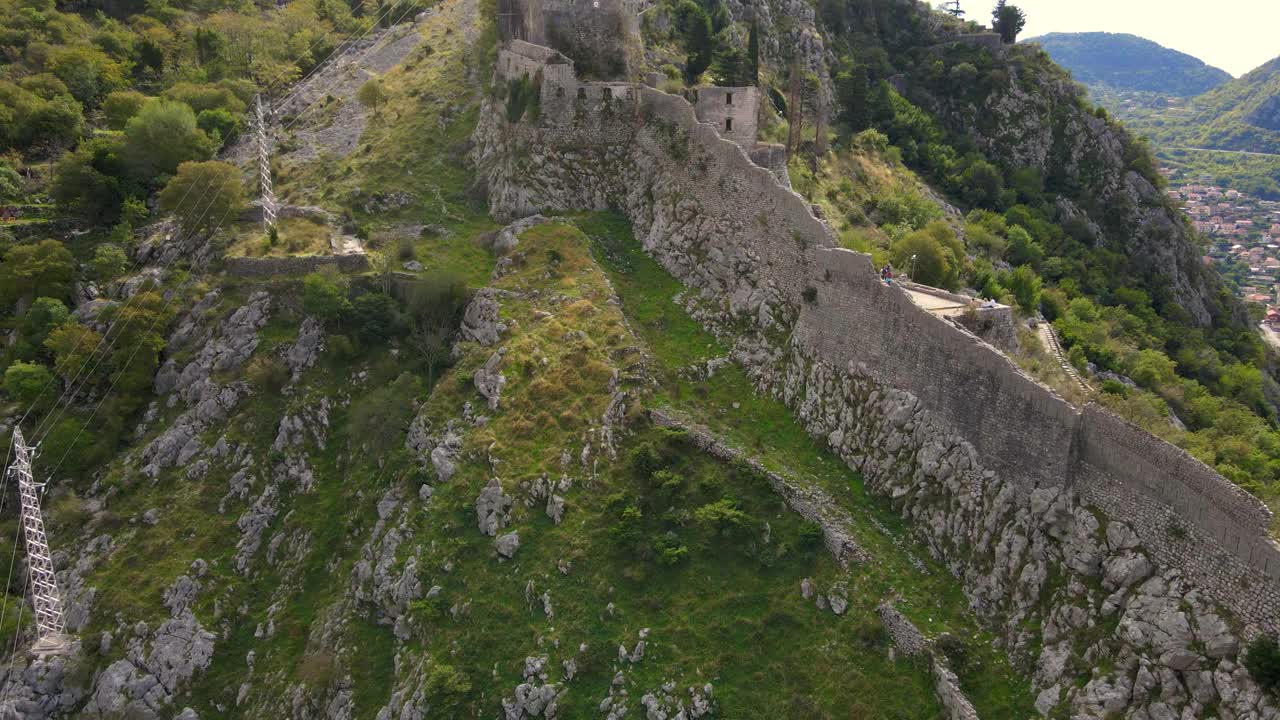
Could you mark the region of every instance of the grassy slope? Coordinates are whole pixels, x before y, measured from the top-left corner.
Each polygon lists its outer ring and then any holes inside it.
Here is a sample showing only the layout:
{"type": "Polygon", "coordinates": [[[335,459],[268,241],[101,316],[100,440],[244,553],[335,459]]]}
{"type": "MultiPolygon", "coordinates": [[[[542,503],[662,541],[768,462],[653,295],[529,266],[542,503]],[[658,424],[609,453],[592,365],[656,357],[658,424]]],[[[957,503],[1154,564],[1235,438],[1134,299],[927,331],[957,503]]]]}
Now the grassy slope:
{"type": "MultiPolygon", "coordinates": [[[[749,380],[737,366],[726,366],[703,383],[680,378],[676,370],[691,363],[723,355],[727,352],[671,299],[684,288],[640,249],[624,219],[597,215],[578,222],[591,237],[598,258],[608,267],[628,317],[655,356],[660,387],[653,401],[683,410],[742,447],[751,450],[772,469],[815,483],[849,509],[859,522],[854,529],[857,539],[875,560],[852,570],[850,615],[868,614],[884,598],[899,596],[897,607],[929,634],[947,631],[967,641],[971,665],[958,674],[982,717],[1029,717],[1034,712],[1028,683],[1016,678],[1003,653],[991,648],[992,636],[977,629],[967,611],[967,604],[955,580],[942,567],[926,561],[927,573],[915,569],[901,546],[910,546],[905,525],[885,501],[867,495],[858,476],[810,438],[780,402],[754,393],[749,380]],[[889,537],[876,527],[872,519],[893,533],[889,537]]],[[[910,550],[919,558],[928,558],[922,547],[910,550]]]]}
{"type": "MultiPolygon", "coordinates": [[[[584,642],[590,647],[562,707],[566,716],[583,716],[598,704],[619,665],[614,651],[620,643],[633,646],[640,628],[651,628],[647,659],[629,671],[633,698],[671,678],[681,686],[714,683],[723,716],[932,717],[938,712],[922,668],[888,661],[874,615],[838,619],[799,598],[799,581],[808,575],[827,588],[840,572],[820,548],[802,542],[799,522],[758,479],[719,464],[650,429],[629,440],[618,464],[602,464],[588,480],[576,459],[587,421],[599,417],[608,401],[608,377],[613,368],[635,371],[635,341],[610,298],[609,280],[593,263],[582,234],[565,226],[543,226],[521,239],[528,265],[497,286],[569,297],[554,317],[538,320],[533,313],[550,310],[543,300],[504,300],[503,317],[517,324],[506,344],[504,409],[466,442],[476,452],[497,440],[498,469],[508,493],[545,471],[559,476],[561,451],[568,448],[575,459],[569,471],[575,479],[564,524],[555,527],[536,505],[516,517],[522,545],[512,570],[494,562],[490,541],[474,532],[473,500],[490,475],[484,463],[470,462],[436,498],[418,530],[423,539],[440,530],[441,518],[449,518],[450,540],[425,566],[453,559],[457,566],[444,583],[447,594],[473,599],[472,618],[463,625],[437,620],[428,631],[427,650],[438,656],[453,647],[451,663],[482,669],[497,665],[500,689],[518,684],[518,659],[550,649],[539,638],[556,639],[566,650],[584,642]],[[645,443],[658,443],[683,484],[642,526],[645,539],[675,532],[690,554],[685,562],[667,568],[650,557],[647,540],[638,546],[610,535],[626,505],[654,502],[645,475],[632,469],[625,450],[645,443]],[[746,514],[770,524],[770,543],[755,536],[723,536],[685,517],[693,508],[730,496],[746,514]],[[557,618],[549,623],[538,608],[527,611],[523,589],[528,581],[551,595],[557,618]],[[568,576],[554,571],[561,558],[573,563],[568,576]],[[567,343],[565,338],[579,330],[587,336],[567,343]],[[617,605],[615,618],[604,611],[610,601],[617,605]]],[[[458,414],[461,402],[474,398],[468,373],[491,352],[473,347],[427,403],[437,422],[458,414]]],[[[553,665],[574,653],[551,650],[553,665]]]]}

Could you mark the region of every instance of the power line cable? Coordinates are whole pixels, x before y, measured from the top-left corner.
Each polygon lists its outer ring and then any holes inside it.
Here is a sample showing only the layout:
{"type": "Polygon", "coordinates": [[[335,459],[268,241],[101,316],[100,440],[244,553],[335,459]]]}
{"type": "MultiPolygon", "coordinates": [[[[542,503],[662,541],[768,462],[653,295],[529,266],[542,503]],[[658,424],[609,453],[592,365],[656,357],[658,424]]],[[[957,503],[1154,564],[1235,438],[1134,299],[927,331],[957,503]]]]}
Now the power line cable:
{"type": "MultiPolygon", "coordinates": [[[[49,433],[53,426],[47,422],[55,413],[55,409],[61,405],[69,405],[74,399],[88,384],[88,378],[92,377],[92,373],[81,382],[81,376],[91,362],[95,371],[105,357],[97,356],[102,347],[102,343],[107,342],[109,337],[113,338],[124,332],[112,334],[115,328],[115,322],[113,322],[100,337],[95,346],[85,358],[78,370],[69,381],[67,386],[56,401],[54,402],[54,406],[37,427],[36,432],[31,435],[36,438],[43,428],[45,434],[49,433]],[[95,364],[95,356],[98,357],[95,364]],[[79,389],[76,388],[79,381],[79,389]]],[[[326,60],[330,59],[342,46],[351,43],[353,38],[364,37],[373,28],[378,27],[380,20],[395,6],[392,4],[374,19],[370,26],[361,31],[353,31],[342,43],[334,47],[334,50],[316,65],[306,77],[309,77],[323,66],[326,60]]],[[[18,421],[19,426],[23,422],[35,407],[40,399],[56,380],[56,374],[55,377],[50,379],[28,406],[26,410],[18,421]]],[[[129,270],[129,274],[137,273],[138,268],[141,268],[143,261],[140,255],[129,270]]],[[[187,191],[179,201],[179,205],[186,202],[187,198],[196,187],[198,183],[194,183],[186,189],[187,191]]],[[[316,41],[302,54],[293,59],[292,64],[297,64],[297,61],[302,59],[302,55],[309,54],[311,50],[320,42],[316,41]]],[[[360,0],[352,10],[357,9],[364,5],[366,0],[360,0]]],[[[128,308],[128,304],[138,295],[135,295],[124,301],[124,306],[128,308]]],[[[64,406],[62,411],[58,411],[58,418],[60,419],[65,410],[64,406]]],[[[105,351],[109,352],[111,346],[114,346],[114,339],[105,351]]],[[[128,318],[125,322],[125,328],[128,328],[128,318]]],[[[310,103],[307,108],[302,110],[310,109],[310,103]]],[[[401,20],[405,17],[401,14],[401,20]]]]}
{"type": "MultiPolygon", "coordinates": [[[[54,404],[55,409],[64,402],[70,403],[78,393],[82,391],[87,384],[87,380],[76,390],[76,384],[83,372],[94,359],[101,347],[102,343],[106,341],[115,325],[114,321],[86,358],[84,362],[68,383],[67,387],[54,404]]],[[[363,37],[372,28],[377,26],[382,16],[380,14],[368,27],[363,30],[354,31],[322,60],[313,67],[306,77],[309,77],[323,67],[324,63],[341,47],[351,42],[355,36],[363,37]]],[[[21,425],[36,406],[40,399],[56,380],[56,374],[45,385],[29,405],[16,424],[21,425]]],[[[305,54],[309,54],[321,40],[317,40],[305,51],[292,60],[291,64],[295,65],[305,54]]],[[[140,255],[129,270],[127,274],[134,274],[142,265],[143,259],[140,255]]],[[[198,184],[192,184],[187,190],[179,204],[183,203],[198,184]]],[[[32,437],[34,438],[45,427],[46,423],[43,418],[32,437]]],[[[367,0],[359,0],[353,11],[363,6],[367,0]]],[[[51,408],[50,413],[45,416],[45,420],[52,416],[55,411],[51,408]]],[[[279,81],[284,75],[283,71],[275,78],[279,81]]],[[[126,307],[133,299],[132,297],[125,300],[126,307]]],[[[326,35],[333,33],[331,29],[326,35]]]]}
{"type": "MultiPolygon", "coordinates": [[[[317,94],[317,99],[308,104],[304,109],[300,111],[285,125],[278,132],[286,132],[291,128],[312,108],[316,106],[319,98],[328,92],[317,94]]],[[[398,0],[388,5],[388,11],[393,8],[401,2],[407,3],[406,9],[390,27],[393,27],[403,21],[405,17],[417,7],[415,0],[398,0]]],[[[342,81],[342,77],[337,77],[328,87],[331,89],[337,86],[342,81]]]]}

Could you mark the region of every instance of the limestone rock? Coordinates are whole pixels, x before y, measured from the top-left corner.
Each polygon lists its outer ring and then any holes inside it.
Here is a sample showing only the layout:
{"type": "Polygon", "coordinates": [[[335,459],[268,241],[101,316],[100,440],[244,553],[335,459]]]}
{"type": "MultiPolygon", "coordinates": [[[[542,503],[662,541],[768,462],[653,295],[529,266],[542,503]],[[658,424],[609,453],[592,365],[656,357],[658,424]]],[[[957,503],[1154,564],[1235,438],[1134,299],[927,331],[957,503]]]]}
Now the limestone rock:
{"type": "Polygon", "coordinates": [[[322,323],[315,318],[309,316],[303,320],[299,330],[298,337],[285,354],[285,360],[292,373],[292,381],[296,382],[304,371],[313,366],[324,347],[324,335],[322,323]]]}
{"type": "Polygon", "coordinates": [[[486,288],[477,291],[465,310],[459,332],[462,339],[476,342],[483,346],[495,345],[508,327],[499,320],[499,304],[497,299],[501,295],[495,290],[486,288]]]}
{"type": "Polygon", "coordinates": [[[502,389],[506,382],[506,377],[498,369],[504,355],[504,351],[500,350],[491,356],[482,367],[476,370],[473,379],[478,392],[488,401],[489,410],[497,410],[502,389]]]}
{"type": "Polygon", "coordinates": [[[519,547],[520,541],[518,532],[512,532],[497,537],[495,541],[495,549],[501,557],[512,558],[515,554],[519,547]]]}
{"type": "Polygon", "coordinates": [[[489,536],[496,536],[498,531],[507,525],[509,511],[514,503],[514,499],[504,493],[500,481],[495,477],[483,488],[475,503],[478,526],[482,533],[489,536]]]}
{"type": "Polygon", "coordinates": [[[507,255],[518,246],[518,236],[533,227],[551,221],[541,215],[533,215],[514,222],[506,226],[495,235],[490,245],[490,249],[497,255],[507,255]]]}

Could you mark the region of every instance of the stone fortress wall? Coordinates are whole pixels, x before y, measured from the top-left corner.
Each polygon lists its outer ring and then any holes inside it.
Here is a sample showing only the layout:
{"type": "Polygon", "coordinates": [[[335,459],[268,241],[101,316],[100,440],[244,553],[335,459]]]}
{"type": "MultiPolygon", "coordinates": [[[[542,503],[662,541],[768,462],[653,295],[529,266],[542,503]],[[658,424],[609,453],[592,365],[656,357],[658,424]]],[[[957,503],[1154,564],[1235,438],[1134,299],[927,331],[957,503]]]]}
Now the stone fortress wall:
{"type": "MultiPolygon", "coordinates": [[[[1160,564],[1176,569],[1239,618],[1268,630],[1280,630],[1280,548],[1268,535],[1272,513],[1257,499],[1179,449],[1097,407],[1076,408],[1021,372],[1006,356],[968,332],[917,307],[900,289],[882,286],[867,255],[837,248],[829,228],[814,216],[808,205],[709,123],[699,122],[687,100],[636,84],[579,82],[565,60],[517,41],[500,50],[497,73],[542,73],[542,114],[536,125],[484,127],[484,123],[506,122],[487,113],[477,134],[490,136],[478,144],[476,161],[489,180],[494,215],[513,218],[550,208],[597,209],[620,208],[629,215],[644,249],[728,318],[751,318],[760,329],[792,328],[791,347],[833,369],[864,375],[917,397],[935,422],[973,448],[981,465],[1011,483],[1023,498],[1046,488],[1069,488],[1089,504],[1132,525],[1160,564]],[[510,142],[549,151],[557,162],[532,165],[510,142]],[[816,302],[803,302],[803,290],[817,289],[816,302]]],[[[782,364],[784,357],[762,350],[756,364],[782,364]]]]}

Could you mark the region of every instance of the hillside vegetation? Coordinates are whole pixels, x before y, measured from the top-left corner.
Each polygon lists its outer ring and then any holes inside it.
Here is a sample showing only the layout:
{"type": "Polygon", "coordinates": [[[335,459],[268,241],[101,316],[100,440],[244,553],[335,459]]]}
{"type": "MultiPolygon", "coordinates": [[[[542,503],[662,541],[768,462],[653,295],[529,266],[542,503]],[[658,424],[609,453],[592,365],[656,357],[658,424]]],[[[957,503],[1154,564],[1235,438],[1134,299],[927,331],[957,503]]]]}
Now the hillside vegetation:
{"type": "MultiPolygon", "coordinates": [[[[73,649],[50,661],[12,652],[1,678],[0,717],[201,718],[649,717],[949,718],[934,682],[947,669],[983,719],[1033,717],[1037,647],[1008,640],[1058,626],[1059,673],[1076,691],[1115,668],[1088,654],[1120,621],[1074,621],[1103,589],[1043,576],[1017,615],[989,618],[894,499],[872,496],[861,477],[804,430],[781,401],[758,392],[727,346],[686,312],[685,288],[640,247],[626,219],[612,212],[550,214],[503,229],[492,220],[467,152],[486,96],[515,92],[513,122],[537,121],[523,85],[491,88],[497,6],[475,0],[377,4],[298,0],[277,6],[125,3],[90,12],[33,0],[0,0],[0,202],[23,212],[0,230],[2,432],[20,424],[34,442],[73,649]],[[247,201],[258,194],[248,114],[259,92],[284,110],[274,121],[274,189],[290,213],[270,232],[247,201]],[[367,253],[367,269],[254,275],[231,272],[233,260],[313,260],[347,244],[367,253]],[[891,607],[931,641],[927,655],[905,656],[881,619],[891,607]],[[664,427],[653,414],[699,428],[736,451],[736,461],[709,453],[690,430],[664,427]],[[797,493],[821,512],[795,508],[797,493]]],[[[919,258],[917,280],[1008,302],[1056,325],[1081,370],[1114,379],[1099,400],[1184,446],[1269,501],[1280,496],[1280,434],[1262,347],[1162,197],[1146,147],[1086,103],[1062,71],[1034,48],[985,49],[939,41],[963,26],[901,0],[781,8],[773,23],[747,23],[734,4],[663,0],[646,19],[651,64],[675,91],[688,82],[760,78],[775,109],[765,136],[796,135],[790,166],[795,189],[822,210],[843,244],[901,268],[919,258]],[[808,52],[786,87],[791,47],[808,52]]],[[[34,637],[21,562],[3,589],[0,638],[24,648],[34,637]]],[[[0,516],[0,553],[21,554],[12,488],[0,516]]],[[[1045,553],[1038,535],[1033,547],[980,549],[995,558],[1045,553]]],[[[1096,520],[1081,542],[1112,542],[1096,520]]]]}

